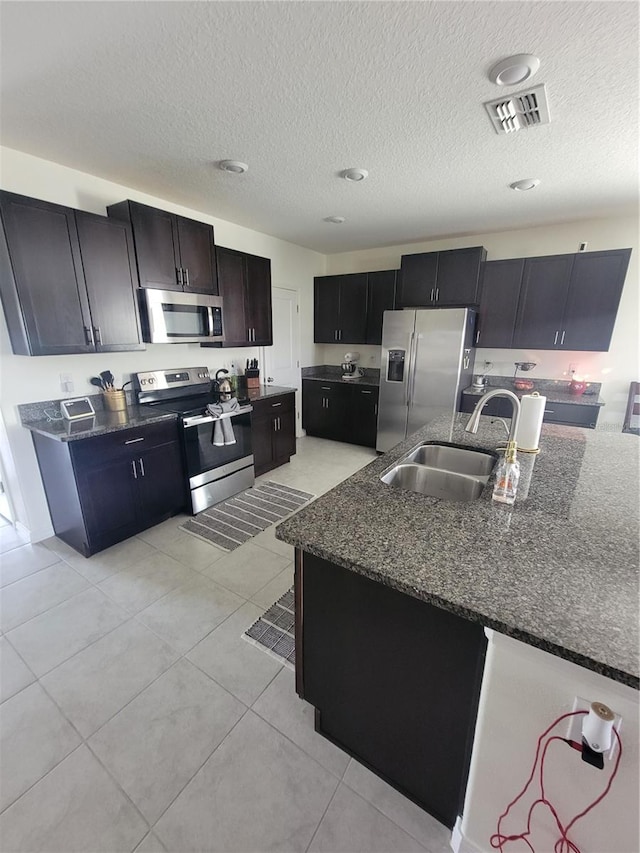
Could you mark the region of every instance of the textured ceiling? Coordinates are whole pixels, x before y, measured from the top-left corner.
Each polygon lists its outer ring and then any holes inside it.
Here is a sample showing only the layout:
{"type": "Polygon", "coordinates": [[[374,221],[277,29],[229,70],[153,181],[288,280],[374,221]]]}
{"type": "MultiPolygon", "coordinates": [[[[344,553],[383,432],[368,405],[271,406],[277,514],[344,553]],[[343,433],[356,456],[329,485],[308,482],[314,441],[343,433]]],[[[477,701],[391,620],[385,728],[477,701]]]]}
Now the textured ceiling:
{"type": "Polygon", "coordinates": [[[625,212],[638,205],[638,6],[633,2],[2,2],[1,144],[64,164],[326,253],[421,240],[439,236],[501,230],[625,212]],[[549,125],[503,137],[495,134],[482,103],[523,87],[497,88],[487,78],[487,70],[497,61],[518,51],[538,54],[542,64],[531,84],[546,83],[552,119],[549,125]],[[251,166],[245,175],[235,176],[218,171],[213,164],[223,158],[241,159],[251,166]],[[350,185],[336,174],[352,165],[369,169],[368,181],[350,185]],[[540,188],[526,194],[511,191],[508,183],[526,177],[540,178],[540,188]],[[329,214],[347,217],[343,226],[322,222],[329,214]]]}

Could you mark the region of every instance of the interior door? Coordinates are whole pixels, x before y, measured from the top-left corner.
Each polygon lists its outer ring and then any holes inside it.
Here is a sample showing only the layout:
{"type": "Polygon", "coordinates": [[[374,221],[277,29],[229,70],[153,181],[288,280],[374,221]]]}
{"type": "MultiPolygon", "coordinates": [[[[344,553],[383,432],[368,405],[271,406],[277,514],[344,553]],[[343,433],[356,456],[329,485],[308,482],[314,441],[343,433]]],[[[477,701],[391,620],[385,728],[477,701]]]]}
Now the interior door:
{"type": "Polygon", "coordinates": [[[381,359],[379,401],[376,450],[386,452],[406,437],[409,393],[409,380],[412,364],[411,357],[416,311],[388,311],[384,313],[381,359]]]}
{"type": "Polygon", "coordinates": [[[442,309],[429,309],[416,312],[413,364],[411,370],[409,395],[410,399],[407,430],[407,436],[436,418],[445,415],[453,416],[457,408],[457,396],[461,371],[463,367],[463,355],[467,325],[468,311],[464,308],[446,308],[442,309]]]}

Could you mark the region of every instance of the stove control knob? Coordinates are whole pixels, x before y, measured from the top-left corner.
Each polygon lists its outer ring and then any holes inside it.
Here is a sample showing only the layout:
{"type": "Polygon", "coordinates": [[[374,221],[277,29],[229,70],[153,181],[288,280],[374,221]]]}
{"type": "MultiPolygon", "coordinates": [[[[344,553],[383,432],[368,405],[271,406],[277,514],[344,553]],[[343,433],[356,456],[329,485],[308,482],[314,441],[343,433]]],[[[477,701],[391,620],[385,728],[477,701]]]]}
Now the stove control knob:
{"type": "Polygon", "coordinates": [[[147,383],[147,380],[145,379],[141,379],[140,382],[141,385],[143,385],[147,383]]]}
{"type": "Polygon", "coordinates": [[[154,377],[150,377],[148,380],[149,385],[150,384],[154,384],[155,383],[155,379],[154,377]]]}

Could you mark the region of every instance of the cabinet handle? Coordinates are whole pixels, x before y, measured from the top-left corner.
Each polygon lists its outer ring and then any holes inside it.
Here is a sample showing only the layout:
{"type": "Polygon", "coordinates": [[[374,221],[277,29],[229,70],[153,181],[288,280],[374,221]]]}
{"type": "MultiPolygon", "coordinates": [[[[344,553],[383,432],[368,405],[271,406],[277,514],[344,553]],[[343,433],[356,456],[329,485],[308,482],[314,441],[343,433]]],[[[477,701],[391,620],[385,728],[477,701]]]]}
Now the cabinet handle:
{"type": "Polygon", "coordinates": [[[253,327],[252,330],[253,338],[253,342],[257,341],[256,340],[256,334],[255,327],[253,327]]]}
{"type": "Polygon", "coordinates": [[[282,405],[282,402],[278,402],[274,403],[271,403],[272,407],[278,407],[282,405]]]}
{"type": "Polygon", "coordinates": [[[544,411],[545,415],[547,413],[555,413],[555,410],[553,410],[545,409],[544,411]]]}
{"type": "Polygon", "coordinates": [[[142,458],[139,458],[139,462],[141,473],[143,477],[145,476],[145,472],[143,460],[142,458]]]}
{"type": "Polygon", "coordinates": [[[180,268],[176,268],[177,283],[182,287],[183,285],[183,276],[182,269],[180,268]]]}
{"type": "Polygon", "coordinates": [[[564,343],[565,338],[566,330],[563,330],[562,332],[560,344],[562,346],[564,343]]]}
{"type": "Polygon", "coordinates": [[[555,333],[554,342],[554,346],[557,345],[558,338],[559,334],[559,331],[556,331],[555,333]]]}
{"type": "Polygon", "coordinates": [[[480,336],[480,330],[478,329],[476,333],[475,343],[477,344],[479,340],[480,336]]]}
{"type": "Polygon", "coordinates": [[[102,344],[101,335],[101,331],[100,327],[94,327],[93,329],[95,340],[97,345],[101,345],[102,344]]]}
{"type": "Polygon", "coordinates": [[[134,460],[132,460],[131,463],[134,478],[136,479],[138,478],[136,466],[134,460]]]}
{"type": "Polygon", "coordinates": [[[281,421],[280,417],[277,418],[278,426],[278,431],[282,430],[281,429],[281,421]]]}
{"type": "Polygon", "coordinates": [[[434,298],[434,288],[432,288],[430,292],[430,300],[431,302],[435,301],[434,298]]]}
{"type": "Polygon", "coordinates": [[[189,272],[188,268],[183,269],[183,276],[185,280],[185,286],[190,288],[189,272]]]}
{"type": "Polygon", "coordinates": [[[369,390],[361,390],[360,393],[363,394],[372,394],[373,392],[369,390]]]}
{"type": "Polygon", "coordinates": [[[273,428],[274,432],[277,431],[277,418],[274,418],[273,423],[273,428]]]}
{"type": "Polygon", "coordinates": [[[87,345],[96,346],[93,338],[93,333],[90,327],[85,326],[84,329],[86,341],[87,345]]]}
{"type": "Polygon", "coordinates": [[[321,389],[324,390],[331,390],[331,388],[327,386],[321,386],[321,389]]]}
{"type": "Polygon", "coordinates": [[[124,441],[124,444],[127,445],[140,442],[145,440],[144,437],[140,437],[133,439],[124,441]]]}
{"type": "Polygon", "coordinates": [[[439,301],[439,288],[436,288],[436,301],[439,301]]]}
{"type": "Polygon", "coordinates": [[[374,413],[377,418],[378,412],[378,403],[376,402],[374,409],[374,413]]]}
{"type": "Polygon", "coordinates": [[[339,333],[339,341],[343,340],[342,339],[342,331],[340,328],[339,333]]]}

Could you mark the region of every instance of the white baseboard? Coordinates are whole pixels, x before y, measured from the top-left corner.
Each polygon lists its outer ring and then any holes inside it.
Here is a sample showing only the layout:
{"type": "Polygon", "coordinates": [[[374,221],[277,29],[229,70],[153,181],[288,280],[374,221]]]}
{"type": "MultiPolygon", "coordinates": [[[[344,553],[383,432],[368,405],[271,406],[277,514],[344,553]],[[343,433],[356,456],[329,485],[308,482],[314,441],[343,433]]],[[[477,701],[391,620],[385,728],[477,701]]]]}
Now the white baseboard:
{"type": "Polygon", "coordinates": [[[454,853],[485,853],[482,850],[465,838],[462,828],[462,817],[459,815],[456,820],[451,836],[450,845],[454,853]]]}

